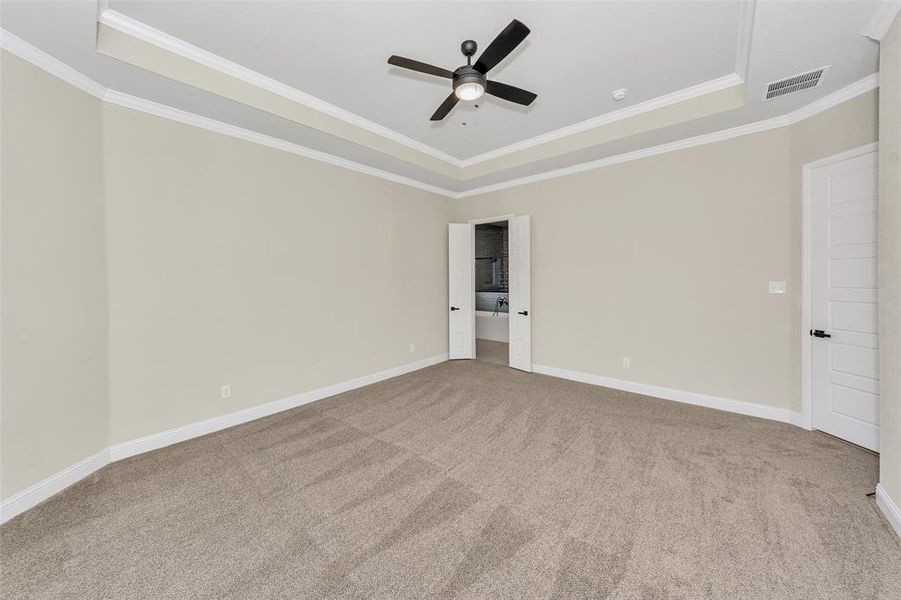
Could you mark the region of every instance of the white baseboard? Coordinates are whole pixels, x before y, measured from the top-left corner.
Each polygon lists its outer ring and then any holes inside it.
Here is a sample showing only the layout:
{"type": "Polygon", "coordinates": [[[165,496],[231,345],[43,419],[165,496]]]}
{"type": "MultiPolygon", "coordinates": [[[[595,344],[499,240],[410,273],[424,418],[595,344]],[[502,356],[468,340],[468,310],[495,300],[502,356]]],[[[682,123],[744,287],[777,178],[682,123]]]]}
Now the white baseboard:
{"type": "Polygon", "coordinates": [[[806,424],[804,417],[802,412],[796,411],[788,411],[791,413],[789,422],[794,425],[801,428],[810,431],[814,431],[813,427],[806,424]]]}
{"type": "Polygon", "coordinates": [[[797,411],[692,392],[618,379],[542,365],[533,364],[533,372],[590,384],[678,402],[700,406],[802,426],[801,413],[797,411]]]}
{"type": "Polygon", "coordinates": [[[283,399],[128,441],[113,445],[0,502],[0,524],[33,507],[101,468],[109,463],[184,441],[290,409],[299,406],[437,364],[449,360],[446,353],[303,393],[283,399]]]}
{"type": "Polygon", "coordinates": [[[901,509],[888,495],[881,483],[876,485],[876,503],[892,526],[898,536],[901,536],[901,509]]]}
{"type": "Polygon", "coordinates": [[[112,462],[201,436],[287,410],[312,402],[430,366],[447,360],[447,353],[360,377],[257,406],[146,436],[133,440],[112,445],[109,450],[112,462]]]}
{"type": "Polygon", "coordinates": [[[74,464],[23,490],[0,503],[0,524],[7,521],[47,499],[91,474],[109,463],[109,449],[105,448],[99,452],[74,464]]]}

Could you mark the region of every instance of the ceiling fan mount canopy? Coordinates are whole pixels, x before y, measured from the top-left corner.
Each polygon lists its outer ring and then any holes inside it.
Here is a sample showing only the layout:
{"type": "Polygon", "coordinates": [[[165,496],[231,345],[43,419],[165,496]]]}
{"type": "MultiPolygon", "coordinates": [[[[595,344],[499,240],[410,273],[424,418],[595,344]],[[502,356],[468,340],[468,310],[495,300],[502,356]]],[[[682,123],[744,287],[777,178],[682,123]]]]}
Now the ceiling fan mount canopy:
{"type": "Polygon", "coordinates": [[[538,95],[522,89],[487,79],[487,73],[509,55],[525,38],[530,32],[529,28],[515,19],[490,43],[473,66],[472,59],[479,47],[474,40],[465,40],[461,45],[461,52],[467,59],[467,63],[453,71],[411,59],[393,55],[386,61],[392,65],[452,80],[453,90],[431,117],[431,121],[441,121],[460,100],[469,101],[478,99],[485,93],[519,104],[529,106],[538,95]]]}

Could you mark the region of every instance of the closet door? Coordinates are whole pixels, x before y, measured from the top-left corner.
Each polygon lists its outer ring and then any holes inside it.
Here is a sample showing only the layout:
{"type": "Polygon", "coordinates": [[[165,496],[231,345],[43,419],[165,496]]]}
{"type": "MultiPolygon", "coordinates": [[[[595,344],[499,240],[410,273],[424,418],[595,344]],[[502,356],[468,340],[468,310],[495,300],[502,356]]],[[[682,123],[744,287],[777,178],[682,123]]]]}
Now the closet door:
{"type": "Polygon", "coordinates": [[[875,451],[879,450],[879,363],[877,254],[878,248],[878,153],[872,152],[818,167],[809,172],[810,191],[810,244],[809,249],[811,322],[807,341],[810,345],[812,424],[814,428],[875,451]]]}
{"type": "Polygon", "coordinates": [[[509,283],[510,287],[509,300],[509,365],[520,370],[532,372],[531,347],[531,324],[530,235],[530,215],[512,217],[509,222],[509,283]]]}
{"type": "Polygon", "coordinates": [[[449,285],[448,289],[449,297],[448,309],[449,313],[449,359],[475,359],[475,283],[474,224],[450,223],[449,228],[449,285]]]}

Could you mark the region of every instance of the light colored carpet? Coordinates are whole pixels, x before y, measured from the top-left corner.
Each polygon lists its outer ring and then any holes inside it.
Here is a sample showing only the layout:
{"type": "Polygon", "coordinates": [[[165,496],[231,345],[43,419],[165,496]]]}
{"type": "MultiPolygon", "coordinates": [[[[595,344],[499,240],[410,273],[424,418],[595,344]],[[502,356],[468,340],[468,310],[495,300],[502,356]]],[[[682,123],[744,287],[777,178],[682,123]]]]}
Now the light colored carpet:
{"type": "Polygon", "coordinates": [[[419,598],[436,596],[470,598],[898,599],[901,595],[901,543],[869,497],[876,482],[877,456],[829,437],[781,424],[526,373],[480,361],[452,361],[248,424],[114,464],[1,528],[3,598],[419,598]]]}
{"type": "Polygon", "coordinates": [[[476,359],[502,365],[509,365],[509,344],[507,343],[488,340],[476,339],[476,359]]]}

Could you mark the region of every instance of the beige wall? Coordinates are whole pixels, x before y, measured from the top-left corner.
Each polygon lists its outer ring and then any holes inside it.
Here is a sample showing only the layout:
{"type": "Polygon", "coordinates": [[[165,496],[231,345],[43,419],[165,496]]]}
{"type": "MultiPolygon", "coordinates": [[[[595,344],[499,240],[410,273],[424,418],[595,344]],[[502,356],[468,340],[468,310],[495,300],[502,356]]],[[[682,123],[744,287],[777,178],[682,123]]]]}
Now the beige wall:
{"type": "Polygon", "coordinates": [[[343,381],[446,352],[446,226],[452,204],[443,197],[108,104],[104,108],[104,130],[110,297],[110,350],[111,443],[117,443],[343,381]],[[220,384],[232,386],[232,398],[220,400],[220,384]]]}
{"type": "Polygon", "coordinates": [[[901,506],[901,17],[897,17],[882,43],[880,54],[880,214],[880,381],[880,483],[897,506],[901,506]]]}
{"type": "Polygon", "coordinates": [[[107,105],[4,52],[2,111],[2,498],[6,498],[110,445],[446,353],[446,228],[452,205],[443,197],[111,105],[107,105]],[[220,384],[232,385],[232,398],[220,399],[220,384]]]}
{"type": "Polygon", "coordinates": [[[532,259],[533,361],[538,364],[800,411],[800,182],[801,164],[876,140],[876,94],[868,93],[797,125],[473,197],[459,202],[457,220],[512,213],[532,215],[532,259]],[[769,280],[787,280],[789,293],[784,297],[766,293],[769,280]],[[622,368],[622,356],[631,357],[631,368],[622,368]]]}
{"type": "Polygon", "coordinates": [[[467,219],[507,213],[532,214],[532,265],[533,363],[782,407],[792,407],[793,381],[791,370],[791,298],[766,295],[767,281],[790,278],[789,130],[777,130],[630,162],[470,198],[461,202],[458,218],[467,219]],[[622,367],[622,356],[631,357],[631,369],[622,367]]]}
{"type": "Polygon", "coordinates": [[[107,447],[107,320],[102,189],[101,102],[9,54],[2,51],[2,98],[0,104],[2,135],[2,232],[2,337],[2,398],[0,404],[2,439],[0,472],[0,497],[7,498],[37,482],[107,447]]]}

